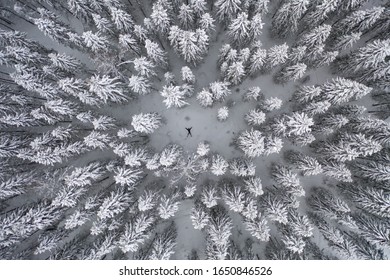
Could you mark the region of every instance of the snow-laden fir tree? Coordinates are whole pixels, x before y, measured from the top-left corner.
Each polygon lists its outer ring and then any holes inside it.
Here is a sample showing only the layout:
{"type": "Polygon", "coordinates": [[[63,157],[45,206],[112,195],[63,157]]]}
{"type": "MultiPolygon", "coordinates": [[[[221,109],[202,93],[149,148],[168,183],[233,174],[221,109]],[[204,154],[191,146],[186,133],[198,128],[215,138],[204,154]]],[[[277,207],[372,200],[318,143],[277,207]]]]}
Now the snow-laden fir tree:
{"type": "Polygon", "coordinates": [[[242,189],[241,187],[228,184],[226,184],[222,192],[222,197],[226,204],[228,206],[231,211],[241,213],[244,209],[245,198],[245,194],[242,189]]]}
{"type": "Polygon", "coordinates": [[[195,82],[195,76],[192,71],[188,66],[185,66],[181,68],[181,74],[183,82],[190,84],[194,84],[195,82]]]}
{"type": "Polygon", "coordinates": [[[256,167],[253,161],[246,158],[233,158],[229,163],[229,172],[235,176],[242,177],[254,176],[256,171],[256,167]]]}
{"type": "Polygon", "coordinates": [[[274,153],[279,153],[283,147],[283,140],[280,138],[276,136],[271,135],[267,135],[264,140],[264,155],[267,156],[274,153]]]}
{"type": "Polygon", "coordinates": [[[209,244],[207,244],[206,252],[208,259],[225,259],[228,253],[229,239],[232,233],[231,231],[233,227],[232,221],[223,208],[219,207],[211,212],[211,217],[210,222],[206,229],[209,241],[209,244]]]}
{"type": "Polygon", "coordinates": [[[83,43],[87,46],[85,47],[89,48],[94,53],[103,53],[107,52],[110,48],[110,44],[108,38],[100,33],[100,32],[93,33],[92,31],[87,31],[82,34],[83,43]]]}
{"type": "Polygon", "coordinates": [[[204,88],[197,94],[196,98],[201,106],[203,107],[207,107],[212,106],[212,105],[214,101],[214,96],[212,92],[210,92],[210,90],[204,88]]]}
{"type": "Polygon", "coordinates": [[[240,61],[232,63],[229,67],[228,65],[228,67],[225,74],[225,80],[234,85],[237,85],[241,83],[246,74],[244,64],[240,61]]]}
{"type": "Polygon", "coordinates": [[[149,94],[152,90],[152,86],[149,80],[145,77],[136,75],[132,75],[129,79],[129,86],[131,90],[140,95],[144,95],[149,94]]]}
{"type": "Polygon", "coordinates": [[[302,153],[294,151],[289,151],[286,155],[287,159],[294,165],[295,165],[297,169],[301,171],[303,176],[308,176],[317,175],[322,173],[322,167],[321,165],[316,158],[309,156],[305,155],[302,153]]]}
{"type": "Polygon", "coordinates": [[[264,150],[264,137],[262,133],[258,130],[254,130],[253,128],[249,131],[245,131],[239,135],[239,136],[237,140],[238,146],[241,150],[243,150],[246,156],[251,157],[257,157],[263,154],[264,150]]]}
{"type": "Polygon", "coordinates": [[[194,19],[195,15],[194,11],[190,5],[182,4],[179,9],[178,17],[181,27],[186,30],[190,29],[193,25],[194,23],[194,19]]]}
{"type": "Polygon", "coordinates": [[[175,253],[175,248],[177,243],[176,238],[177,240],[177,229],[173,221],[170,226],[169,226],[161,233],[156,235],[152,242],[150,252],[146,259],[153,260],[169,260],[171,256],[175,253]]]}
{"type": "Polygon", "coordinates": [[[260,196],[264,193],[260,177],[258,177],[252,176],[254,177],[245,178],[243,182],[246,189],[255,197],[260,196]]]}
{"type": "Polygon", "coordinates": [[[158,192],[157,192],[153,190],[149,190],[145,189],[139,197],[138,200],[138,206],[137,204],[139,211],[145,212],[154,209],[157,204],[158,198],[158,192]]]}
{"type": "Polygon", "coordinates": [[[223,121],[227,120],[227,119],[229,115],[229,111],[227,106],[223,106],[225,107],[220,108],[217,113],[217,119],[222,122],[223,121]]]}
{"type": "Polygon", "coordinates": [[[268,227],[268,223],[266,219],[262,216],[260,212],[258,212],[258,213],[254,219],[245,219],[244,223],[245,225],[245,229],[249,231],[252,236],[261,241],[267,242],[269,240],[270,236],[270,228],[268,227]]]}
{"type": "MultiPolygon", "coordinates": [[[[167,108],[174,107],[180,108],[185,106],[189,104],[189,103],[184,100],[191,95],[192,95],[192,92],[188,91],[184,86],[185,85],[179,86],[169,85],[171,86],[164,86],[162,91],[161,92],[161,96],[165,98],[163,101],[167,108]]],[[[191,91],[193,90],[190,87],[191,91]]]]}
{"type": "Polygon", "coordinates": [[[335,26],[336,32],[340,33],[344,35],[354,32],[362,33],[367,31],[376,24],[381,17],[385,10],[384,7],[377,6],[370,9],[364,10],[358,10],[352,13],[338,22],[335,26]]]}
{"type": "Polygon", "coordinates": [[[248,18],[248,14],[244,12],[237,14],[236,18],[232,20],[228,28],[228,34],[234,46],[242,46],[246,45],[251,41],[249,40],[253,40],[251,32],[250,20],[248,18]]]}
{"type": "Polygon", "coordinates": [[[156,65],[145,57],[138,57],[140,58],[136,58],[133,60],[134,68],[141,76],[146,76],[144,77],[148,78],[152,76],[156,76],[157,75],[154,69],[156,65]]]}
{"type": "Polygon", "coordinates": [[[99,208],[97,212],[97,216],[101,219],[103,220],[105,219],[112,218],[117,215],[123,212],[129,207],[131,202],[133,201],[132,194],[124,189],[125,188],[118,188],[116,191],[110,192],[109,196],[105,198],[103,202],[99,208]]]}
{"type": "Polygon", "coordinates": [[[261,108],[266,111],[269,112],[275,110],[277,110],[281,108],[283,102],[280,98],[274,97],[269,97],[271,98],[267,98],[263,100],[262,101],[261,108]]]}
{"type": "Polygon", "coordinates": [[[296,196],[303,196],[305,195],[305,191],[301,185],[297,174],[292,172],[290,169],[284,166],[278,165],[274,165],[271,171],[272,177],[278,185],[284,189],[287,193],[290,193],[296,196]]]}
{"type": "Polygon", "coordinates": [[[237,13],[241,10],[240,6],[243,2],[240,0],[218,0],[214,3],[216,10],[216,15],[219,21],[221,22],[225,22],[227,23],[231,21],[237,13]]]}
{"type": "Polygon", "coordinates": [[[267,53],[265,60],[265,66],[268,70],[272,70],[275,67],[281,64],[285,63],[288,58],[288,52],[289,46],[285,43],[281,45],[276,45],[270,48],[267,53]]]}
{"type": "Polygon", "coordinates": [[[253,76],[259,72],[263,71],[265,68],[267,60],[267,51],[258,47],[251,55],[249,59],[249,63],[247,72],[248,72],[249,75],[253,76]]]}
{"type": "Polygon", "coordinates": [[[227,82],[215,81],[217,82],[212,82],[210,85],[210,91],[213,95],[213,99],[217,101],[223,101],[227,96],[231,94],[231,90],[229,89],[229,85],[231,85],[227,82]]]}
{"type": "Polygon", "coordinates": [[[181,156],[183,152],[182,147],[176,144],[169,144],[163,149],[160,155],[160,159],[159,160],[160,164],[164,166],[165,167],[170,167],[177,163],[181,156]]]}
{"type": "Polygon", "coordinates": [[[285,83],[289,81],[296,81],[304,76],[305,73],[307,68],[307,65],[303,63],[297,63],[297,64],[285,67],[282,68],[279,73],[275,75],[275,80],[280,83],[285,83]]]}
{"type": "Polygon", "coordinates": [[[335,50],[342,51],[350,48],[358,41],[359,41],[362,35],[362,33],[360,32],[354,32],[338,37],[333,44],[332,49],[335,50]]]}
{"type": "Polygon", "coordinates": [[[140,246],[146,242],[150,235],[150,231],[154,224],[156,219],[155,217],[149,214],[141,213],[136,216],[131,218],[126,224],[124,230],[119,237],[118,246],[121,251],[125,253],[130,252],[134,252],[138,251],[140,246]]]}
{"type": "Polygon", "coordinates": [[[339,0],[328,0],[326,1],[318,1],[318,3],[316,3],[314,8],[309,12],[305,18],[305,20],[308,26],[315,26],[324,21],[328,18],[330,14],[336,11],[340,6],[343,1],[339,0]]]}
{"type": "Polygon", "coordinates": [[[246,114],[244,118],[248,124],[252,126],[256,126],[260,125],[264,122],[266,118],[265,113],[258,109],[252,109],[246,114]]]}
{"type": "Polygon", "coordinates": [[[204,142],[200,142],[197,147],[197,154],[202,157],[207,155],[210,151],[210,146],[207,142],[203,141],[204,142]]]}
{"type": "Polygon", "coordinates": [[[225,174],[229,165],[228,163],[221,155],[217,154],[212,156],[211,165],[210,169],[213,174],[217,176],[220,176],[225,174]]]}
{"type": "Polygon", "coordinates": [[[118,185],[123,186],[127,186],[131,188],[142,178],[141,174],[142,176],[143,171],[139,169],[127,168],[123,167],[119,167],[115,169],[114,174],[114,180],[118,185]]]}
{"type": "Polygon", "coordinates": [[[243,97],[243,100],[246,101],[257,101],[263,98],[260,87],[250,87],[245,93],[243,97]]]}
{"type": "Polygon", "coordinates": [[[168,196],[164,194],[160,197],[160,201],[157,207],[157,209],[159,216],[163,219],[168,219],[173,216],[175,215],[175,214],[178,210],[181,203],[179,200],[179,194],[177,193],[172,195],[168,196]]]}
{"type": "Polygon", "coordinates": [[[307,10],[309,6],[310,2],[309,0],[290,0],[292,1],[282,2],[282,4],[277,11],[273,18],[272,25],[272,32],[279,37],[285,37],[288,35],[296,33],[298,30],[298,26],[301,19],[307,10]]]}
{"type": "Polygon", "coordinates": [[[166,52],[161,49],[158,44],[148,39],[146,39],[145,42],[145,48],[147,52],[148,57],[150,58],[153,63],[164,68],[168,65],[166,52]]]}
{"type": "Polygon", "coordinates": [[[137,55],[140,56],[140,49],[139,45],[137,41],[132,35],[128,34],[120,34],[119,37],[119,42],[120,46],[124,48],[126,51],[133,52],[137,55]]]}
{"type": "Polygon", "coordinates": [[[139,114],[133,115],[131,124],[133,127],[135,131],[148,134],[152,133],[161,126],[162,122],[161,116],[157,113],[141,113],[139,114]]]}
{"type": "Polygon", "coordinates": [[[118,103],[121,103],[127,100],[127,98],[124,92],[123,85],[118,78],[111,78],[106,75],[101,76],[95,75],[90,78],[88,82],[89,90],[93,93],[97,95],[102,101],[106,103],[110,101],[118,103]]]}
{"type": "Polygon", "coordinates": [[[219,199],[221,198],[217,188],[216,187],[211,185],[207,185],[202,189],[201,196],[201,200],[204,205],[208,208],[211,208],[217,205],[219,199]]]}
{"type": "Polygon", "coordinates": [[[326,100],[333,104],[338,105],[351,101],[353,99],[359,99],[370,93],[373,89],[357,82],[339,77],[327,82],[321,86],[321,91],[322,89],[323,94],[322,100],[326,100]]]}
{"type": "Polygon", "coordinates": [[[115,25],[118,30],[123,33],[128,33],[132,31],[134,25],[134,21],[131,15],[125,11],[121,9],[114,7],[110,6],[109,9],[112,21],[115,25]]]}
{"type": "Polygon", "coordinates": [[[153,28],[155,28],[160,35],[165,35],[168,31],[171,24],[171,18],[166,8],[159,2],[161,1],[158,1],[153,4],[152,8],[152,12],[150,16],[151,19],[153,24],[153,28]]]}
{"type": "MultiPolygon", "coordinates": [[[[205,14],[202,14],[200,19],[199,22],[199,27],[207,32],[214,31],[215,29],[215,25],[214,23],[215,21],[212,16],[208,13],[203,13],[205,14]]],[[[197,1],[198,4],[201,1],[197,1]]]]}
{"type": "Polygon", "coordinates": [[[323,24],[301,35],[299,39],[297,41],[297,45],[304,46],[306,46],[308,51],[320,45],[325,43],[326,40],[329,36],[332,28],[331,25],[325,24],[323,24]]]}
{"type": "Polygon", "coordinates": [[[195,229],[201,230],[207,226],[209,222],[210,218],[207,212],[205,207],[199,202],[195,202],[193,209],[192,207],[191,216],[191,220],[193,225],[195,229]]]}

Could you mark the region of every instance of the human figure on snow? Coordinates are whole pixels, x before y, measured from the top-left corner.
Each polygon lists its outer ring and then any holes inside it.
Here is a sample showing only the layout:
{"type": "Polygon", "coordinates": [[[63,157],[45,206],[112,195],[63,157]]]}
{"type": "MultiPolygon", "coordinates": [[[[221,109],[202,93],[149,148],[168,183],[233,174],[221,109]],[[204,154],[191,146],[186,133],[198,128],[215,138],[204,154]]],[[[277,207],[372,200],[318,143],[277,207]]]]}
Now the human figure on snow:
{"type": "Polygon", "coordinates": [[[190,136],[192,137],[192,135],[191,131],[192,127],[188,128],[184,128],[187,130],[187,137],[190,136]]]}

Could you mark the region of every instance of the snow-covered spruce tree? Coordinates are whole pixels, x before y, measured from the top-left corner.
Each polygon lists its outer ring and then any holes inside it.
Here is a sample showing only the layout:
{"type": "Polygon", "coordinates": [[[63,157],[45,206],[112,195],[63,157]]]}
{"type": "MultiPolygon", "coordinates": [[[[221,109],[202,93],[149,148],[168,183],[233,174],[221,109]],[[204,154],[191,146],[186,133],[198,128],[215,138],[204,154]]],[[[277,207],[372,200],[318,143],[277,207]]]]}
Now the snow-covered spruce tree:
{"type": "Polygon", "coordinates": [[[267,59],[267,51],[258,47],[257,47],[251,55],[249,59],[248,67],[248,71],[247,69],[249,75],[253,76],[258,73],[262,71],[264,71],[266,65],[267,59]]]}
{"type": "Polygon", "coordinates": [[[151,245],[150,251],[145,258],[149,260],[169,260],[170,258],[175,252],[177,233],[176,225],[172,222],[162,233],[158,233],[154,238],[151,245]]]}
{"type": "Polygon", "coordinates": [[[341,57],[334,62],[336,69],[345,74],[350,74],[355,73],[360,70],[368,70],[376,67],[380,64],[385,62],[390,52],[390,40],[375,40],[345,56],[341,57]]]}
{"type": "Polygon", "coordinates": [[[252,176],[254,177],[245,178],[243,182],[246,189],[255,197],[260,196],[264,193],[260,177],[258,177],[252,176]]]}
{"type": "Polygon", "coordinates": [[[282,106],[283,102],[280,98],[274,97],[269,97],[271,98],[267,98],[263,100],[262,101],[261,108],[266,111],[269,112],[280,109],[282,106]]]}
{"type": "Polygon", "coordinates": [[[260,125],[264,122],[266,118],[265,113],[258,109],[252,109],[244,117],[247,123],[252,126],[256,126],[260,125]]]}
{"type": "Polygon", "coordinates": [[[251,87],[244,93],[243,98],[244,101],[258,101],[263,98],[263,96],[259,87],[251,87]]]}
{"type": "Polygon", "coordinates": [[[228,34],[234,46],[242,46],[246,45],[251,42],[249,41],[255,39],[251,36],[250,29],[250,21],[248,18],[248,14],[244,12],[237,14],[237,17],[231,21],[231,22],[228,29],[228,34]]]}
{"type": "Polygon", "coordinates": [[[228,253],[229,242],[229,238],[232,234],[231,229],[232,231],[233,226],[231,218],[227,215],[226,210],[221,207],[222,206],[218,206],[211,211],[210,217],[210,221],[206,229],[207,236],[209,241],[206,245],[206,251],[207,259],[225,259],[228,253]]]}
{"type": "Polygon", "coordinates": [[[221,155],[217,154],[212,156],[211,167],[210,166],[211,171],[214,175],[219,176],[224,175],[229,165],[228,163],[221,155]]]}
{"type": "Polygon", "coordinates": [[[336,32],[340,34],[346,35],[352,33],[363,33],[371,29],[377,22],[381,17],[385,10],[384,7],[377,6],[370,9],[364,10],[358,10],[352,13],[340,21],[335,25],[336,32]]]}
{"type": "Polygon", "coordinates": [[[237,13],[241,10],[240,6],[242,2],[241,0],[218,0],[214,3],[216,10],[216,15],[219,21],[222,22],[229,23],[237,13]]]}
{"type": "Polygon", "coordinates": [[[298,170],[301,171],[303,176],[308,176],[317,175],[322,173],[322,167],[321,165],[316,158],[309,156],[305,155],[302,153],[294,151],[289,151],[285,154],[287,159],[291,164],[295,165],[298,170]]]}
{"type": "Polygon", "coordinates": [[[175,215],[175,214],[178,210],[181,203],[179,200],[180,198],[178,193],[175,193],[175,194],[168,195],[170,196],[164,194],[160,197],[160,201],[157,207],[158,214],[163,220],[168,219],[173,216],[175,215]]]}
{"type": "Polygon", "coordinates": [[[164,86],[161,92],[161,96],[165,98],[163,101],[167,108],[175,107],[180,108],[185,106],[189,104],[189,103],[184,100],[189,96],[187,92],[183,90],[181,86],[177,86],[171,85],[169,86],[164,86]]]}
{"type": "Polygon", "coordinates": [[[194,19],[195,15],[194,11],[191,7],[190,5],[182,4],[179,9],[179,12],[178,17],[181,27],[186,30],[191,29],[194,23],[194,19]]]}
{"type": "Polygon", "coordinates": [[[217,82],[212,82],[209,87],[210,87],[210,92],[212,93],[214,101],[223,101],[227,96],[231,94],[231,90],[229,88],[230,84],[227,82],[215,81],[217,82]]]}
{"type": "Polygon", "coordinates": [[[145,57],[138,57],[140,58],[136,58],[133,60],[134,68],[140,75],[145,77],[148,78],[157,75],[154,69],[156,65],[145,57]]]}
{"type": "Polygon", "coordinates": [[[290,0],[292,1],[282,2],[283,3],[278,9],[273,18],[272,25],[272,32],[279,37],[286,37],[287,35],[296,33],[298,30],[298,26],[301,19],[309,7],[310,1],[306,0],[290,0]]]}
{"type": "Polygon", "coordinates": [[[166,52],[161,49],[158,44],[148,39],[146,39],[145,42],[145,46],[147,53],[148,57],[150,58],[152,62],[159,66],[164,68],[168,65],[166,52]]]}
{"type": "Polygon", "coordinates": [[[152,12],[150,16],[154,28],[156,28],[156,31],[162,35],[165,35],[168,31],[171,24],[171,18],[168,11],[161,2],[162,1],[158,1],[153,4],[152,8],[152,12]]]}
{"type": "Polygon", "coordinates": [[[289,46],[285,43],[283,44],[274,46],[268,50],[267,55],[265,59],[265,68],[270,71],[271,70],[277,66],[281,65],[281,64],[285,63],[288,58],[288,52],[289,46]]]}
{"type": "Polygon", "coordinates": [[[185,66],[181,68],[181,73],[183,82],[190,84],[194,84],[195,82],[195,76],[190,68],[191,67],[185,66]]]}
{"type": "Polygon", "coordinates": [[[373,89],[364,85],[354,81],[341,78],[337,78],[322,85],[322,90],[323,94],[322,100],[326,100],[333,104],[338,105],[345,103],[353,99],[359,99],[370,93],[373,89]]]}
{"type": "Polygon", "coordinates": [[[121,103],[127,100],[123,87],[123,85],[118,78],[111,78],[105,75],[101,76],[95,75],[90,78],[88,82],[89,90],[96,95],[105,103],[109,101],[119,103],[121,103]]]}
{"type": "Polygon", "coordinates": [[[194,206],[192,209],[191,214],[191,220],[193,225],[195,229],[201,230],[207,226],[209,222],[210,218],[207,210],[202,204],[201,202],[197,201],[195,201],[194,206]]]}
{"type": "Polygon", "coordinates": [[[225,75],[225,80],[234,85],[237,85],[241,83],[246,74],[244,65],[243,64],[241,61],[239,61],[232,63],[227,69],[225,75]]]}
{"type": "Polygon", "coordinates": [[[305,195],[305,191],[301,185],[297,174],[292,172],[290,169],[284,166],[274,164],[272,167],[271,173],[272,177],[276,183],[288,193],[292,194],[296,196],[303,196],[305,195]]]}
{"type": "Polygon", "coordinates": [[[209,91],[211,90],[203,89],[198,93],[197,94],[196,99],[198,100],[199,104],[203,107],[207,107],[212,106],[214,101],[214,94],[209,91]]]}
{"type": "Polygon", "coordinates": [[[161,126],[162,122],[161,116],[157,113],[139,113],[141,114],[133,115],[131,124],[134,128],[135,131],[148,134],[152,133],[161,126]]]}
{"type": "Polygon", "coordinates": [[[283,67],[280,71],[280,72],[275,75],[275,80],[280,83],[285,83],[289,81],[295,81],[303,77],[306,71],[307,67],[307,65],[303,63],[297,63],[297,64],[285,67],[283,67]]]}
{"type": "Polygon", "coordinates": [[[242,177],[254,176],[256,167],[253,161],[250,160],[245,158],[233,158],[229,163],[229,172],[235,176],[242,177]]]}
{"type": "Polygon", "coordinates": [[[145,214],[146,213],[141,213],[129,219],[131,220],[126,223],[124,230],[119,237],[118,246],[121,251],[125,253],[130,252],[134,252],[138,251],[140,246],[145,243],[150,236],[151,232],[150,232],[157,218],[149,213],[145,214]]]}
{"type": "Polygon", "coordinates": [[[108,197],[106,197],[101,205],[98,210],[97,214],[98,218],[102,219],[102,220],[110,218],[112,218],[117,215],[123,212],[129,207],[131,202],[133,201],[132,194],[124,189],[125,188],[118,188],[117,190],[110,193],[108,197]]]}
{"type": "Polygon", "coordinates": [[[145,77],[136,75],[132,75],[129,79],[129,86],[131,90],[140,95],[144,95],[149,94],[152,90],[152,86],[149,80],[145,77]]]}
{"type": "Polygon", "coordinates": [[[245,155],[249,157],[257,157],[263,154],[264,152],[264,137],[262,133],[258,130],[254,130],[253,128],[249,131],[245,131],[238,136],[237,143],[239,148],[244,151],[245,155]]]}
{"type": "Polygon", "coordinates": [[[222,122],[223,121],[227,120],[227,119],[229,115],[229,111],[227,106],[223,106],[225,107],[220,108],[217,113],[217,119],[222,122]]]}
{"type": "Polygon", "coordinates": [[[295,112],[290,116],[286,116],[285,120],[286,130],[287,130],[286,134],[289,136],[296,136],[303,135],[303,134],[311,132],[311,128],[314,124],[314,123],[313,119],[306,114],[302,112],[295,112]]]}
{"type": "Polygon", "coordinates": [[[318,1],[315,5],[311,12],[309,12],[305,18],[305,20],[308,26],[315,26],[324,21],[333,13],[340,7],[342,1],[340,0],[330,0],[326,1],[318,1]]]}
{"type": "Polygon", "coordinates": [[[161,152],[159,161],[161,165],[168,168],[176,164],[179,160],[183,152],[183,151],[182,147],[176,144],[169,144],[161,152]]]}
{"type": "Polygon", "coordinates": [[[225,184],[224,188],[222,191],[222,197],[226,204],[229,208],[231,211],[241,213],[244,209],[245,198],[245,194],[241,187],[234,185],[227,183],[229,184],[225,184]]]}

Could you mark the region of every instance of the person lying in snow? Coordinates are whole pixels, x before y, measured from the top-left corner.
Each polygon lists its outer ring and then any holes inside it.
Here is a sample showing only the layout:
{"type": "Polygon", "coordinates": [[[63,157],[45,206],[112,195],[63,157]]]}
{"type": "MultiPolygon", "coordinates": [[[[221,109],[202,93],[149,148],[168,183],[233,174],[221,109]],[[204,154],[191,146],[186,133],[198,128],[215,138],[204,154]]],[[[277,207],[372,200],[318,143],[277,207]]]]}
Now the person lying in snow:
{"type": "Polygon", "coordinates": [[[184,128],[187,130],[187,137],[190,136],[192,137],[192,135],[191,131],[192,127],[188,128],[184,128]]]}

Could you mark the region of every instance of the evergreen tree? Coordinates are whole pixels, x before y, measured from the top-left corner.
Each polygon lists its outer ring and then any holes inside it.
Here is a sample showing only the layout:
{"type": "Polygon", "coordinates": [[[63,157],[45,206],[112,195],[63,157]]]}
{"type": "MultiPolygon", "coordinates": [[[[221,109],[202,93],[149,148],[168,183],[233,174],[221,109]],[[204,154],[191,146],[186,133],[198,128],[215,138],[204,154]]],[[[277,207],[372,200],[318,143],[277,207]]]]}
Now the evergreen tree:
{"type": "Polygon", "coordinates": [[[264,152],[264,137],[260,131],[251,129],[250,131],[246,131],[241,134],[238,138],[238,147],[243,150],[246,156],[251,157],[257,157],[263,154],[264,152]]]}
{"type": "Polygon", "coordinates": [[[287,1],[282,4],[277,11],[273,18],[272,25],[272,32],[280,37],[285,37],[289,34],[293,34],[297,32],[299,23],[301,19],[309,7],[310,1],[306,0],[290,0],[292,1],[287,1]]]}
{"type": "Polygon", "coordinates": [[[218,154],[214,155],[213,155],[210,168],[212,173],[217,176],[221,176],[221,175],[225,174],[226,171],[228,167],[229,166],[227,161],[221,156],[218,154]]]}
{"type": "Polygon", "coordinates": [[[219,21],[222,22],[230,22],[232,19],[237,13],[237,12],[241,10],[240,6],[241,4],[241,0],[217,0],[214,4],[216,8],[216,15],[219,21]]]}
{"type": "Polygon", "coordinates": [[[143,133],[148,133],[148,134],[152,133],[158,128],[161,126],[161,117],[159,114],[155,113],[145,113],[147,114],[140,113],[142,114],[133,115],[131,124],[134,128],[135,131],[143,133]]]}

